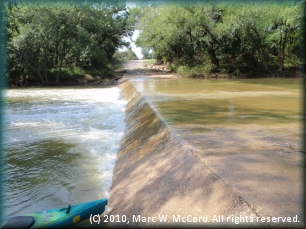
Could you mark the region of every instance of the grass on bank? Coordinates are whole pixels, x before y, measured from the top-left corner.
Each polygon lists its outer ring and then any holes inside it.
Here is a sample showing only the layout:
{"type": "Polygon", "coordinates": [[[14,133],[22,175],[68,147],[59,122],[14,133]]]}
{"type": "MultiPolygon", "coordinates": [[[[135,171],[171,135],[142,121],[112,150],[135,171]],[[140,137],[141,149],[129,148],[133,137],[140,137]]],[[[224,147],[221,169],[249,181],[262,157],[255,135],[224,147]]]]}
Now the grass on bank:
{"type": "Polygon", "coordinates": [[[143,64],[153,64],[157,61],[154,59],[148,59],[144,60],[143,64]]]}

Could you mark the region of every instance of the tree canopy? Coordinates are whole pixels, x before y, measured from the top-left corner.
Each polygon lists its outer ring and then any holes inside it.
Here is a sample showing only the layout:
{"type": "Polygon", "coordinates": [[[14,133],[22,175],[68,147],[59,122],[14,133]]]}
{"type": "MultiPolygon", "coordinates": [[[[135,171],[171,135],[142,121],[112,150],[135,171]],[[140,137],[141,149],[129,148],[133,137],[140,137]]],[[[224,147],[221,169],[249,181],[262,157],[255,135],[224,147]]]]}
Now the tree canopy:
{"type": "Polygon", "coordinates": [[[126,49],[128,50],[120,51],[116,52],[114,56],[116,58],[119,60],[127,61],[128,60],[137,60],[138,58],[136,54],[130,49],[126,49]]]}
{"type": "Polygon", "coordinates": [[[301,50],[303,19],[302,3],[298,1],[281,4],[277,3],[246,4],[240,3],[233,4],[218,2],[211,2],[204,4],[200,0],[193,3],[166,4],[165,1],[139,1],[137,7],[129,9],[122,0],[98,3],[90,1],[86,4],[72,4],[67,1],[62,5],[49,3],[45,4],[38,3],[24,4],[11,1],[6,4],[7,22],[7,42],[8,82],[21,80],[25,82],[32,79],[38,80],[44,85],[48,85],[51,80],[58,85],[64,70],[71,69],[103,69],[114,57],[128,60],[136,58],[131,50],[121,53],[117,52],[118,48],[130,45],[121,38],[132,35],[135,29],[140,30],[140,34],[136,41],[137,46],[141,47],[144,58],[156,58],[158,62],[172,63],[173,68],[177,70],[182,66],[189,69],[201,66],[205,71],[235,74],[243,73],[282,72],[286,66],[298,66],[302,64],[301,57],[305,55],[301,50]]]}
{"type": "Polygon", "coordinates": [[[231,4],[180,4],[148,6],[142,5],[140,10],[133,12],[138,19],[136,28],[142,31],[135,44],[144,49],[153,49],[156,60],[192,67],[201,64],[211,71],[216,72],[225,72],[229,73],[238,72],[269,72],[273,70],[279,72],[283,71],[285,65],[298,66],[301,64],[300,58],[301,54],[299,48],[301,43],[302,5],[300,2],[288,4],[231,4]]]}
{"type": "Polygon", "coordinates": [[[22,76],[24,81],[31,77],[38,77],[43,85],[49,84],[48,73],[52,72],[56,72],[55,84],[59,84],[61,73],[63,68],[71,69],[76,67],[85,68],[101,68],[112,59],[118,47],[129,45],[121,39],[124,36],[131,36],[132,30],[128,21],[128,13],[125,4],[111,4],[107,3],[79,5],[72,5],[66,4],[61,6],[49,4],[10,4],[7,5],[7,24],[8,40],[7,44],[8,56],[8,72],[9,80],[18,79],[22,76]]]}

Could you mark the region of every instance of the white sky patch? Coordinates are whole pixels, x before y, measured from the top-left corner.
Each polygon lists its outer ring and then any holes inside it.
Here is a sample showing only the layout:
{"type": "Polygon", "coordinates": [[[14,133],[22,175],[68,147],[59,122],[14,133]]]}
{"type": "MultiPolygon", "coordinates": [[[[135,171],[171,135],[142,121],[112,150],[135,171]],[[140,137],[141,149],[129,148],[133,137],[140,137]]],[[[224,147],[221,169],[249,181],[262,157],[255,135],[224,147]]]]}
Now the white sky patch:
{"type": "MultiPolygon", "coordinates": [[[[136,54],[139,59],[142,59],[143,55],[141,53],[141,48],[136,46],[135,43],[135,42],[139,35],[139,30],[135,30],[132,37],[132,41],[129,37],[124,37],[123,40],[129,42],[130,42],[132,51],[136,54]]],[[[130,8],[136,7],[136,5],[134,1],[126,1],[126,5],[130,8]]],[[[119,51],[124,51],[128,49],[124,47],[125,48],[120,48],[119,51]]]]}
{"type": "Polygon", "coordinates": [[[136,6],[135,2],[130,0],[131,1],[127,0],[126,3],[126,5],[130,8],[136,7],[136,6]]]}
{"type": "MultiPolygon", "coordinates": [[[[123,40],[126,41],[130,42],[130,44],[132,51],[136,54],[139,59],[140,59],[144,56],[141,53],[141,48],[136,46],[135,42],[139,35],[139,30],[135,30],[132,37],[132,39],[131,41],[130,37],[124,37],[123,40]]],[[[120,51],[124,51],[128,49],[124,47],[125,48],[121,48],[117,49],[120,51]]]]}

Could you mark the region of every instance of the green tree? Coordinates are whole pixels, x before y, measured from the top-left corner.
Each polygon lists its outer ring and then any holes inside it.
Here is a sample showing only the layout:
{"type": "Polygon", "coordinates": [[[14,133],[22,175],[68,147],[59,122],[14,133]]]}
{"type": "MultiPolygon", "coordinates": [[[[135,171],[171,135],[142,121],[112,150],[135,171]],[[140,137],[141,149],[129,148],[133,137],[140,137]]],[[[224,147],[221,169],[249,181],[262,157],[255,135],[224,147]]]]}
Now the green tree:
{"type": "Polygon", "coordinates": [[[278,4],[237,4],[233,5],[227,4],[197,4],[165,5],[150,7],[142,6],[141,11],[146,13],[136,13],[135,19],[136,28],[141,31],[140,36],[135,43],[144,50],[153,49],[157,61],[174,62],[178,65],[187,65],[191,67],[201,64],[207,65],[209,62],[211,71],[219,71],[222,69],[229,73],[234,72],[250,72],[259,73],[263,71],[269,72],[277,66],[278,70],[282,71],[286,62],[292,64],[298,65],[298,50],[301,40],[301,3],[298,2],[292,5],[278,4]]]}
{"type": "Polygon", "coordinates": [[[71,5],[23,5],[19,4],[7,5],[8,23],[8,48],[9,78],[14,79],[21,75],[25,84],[30,75],[37,75],[43,85],[49,83],[48,72],[55,70],[56,74],[55,82],[58,86],[63,67],[72,69],[77,67],[84,68],[102,68],[111,61],[117,48],[124,45],[128,47],[128,43],[122,41],[122,36],[130,36],[132,33],[132,26],[128,22],[128,14],[125,5],[119,4],[100,3],[102,4],[86,5],[81,6],[71,5]],[[40,74],[43,70],[44,77],[40,74]]]}
{"type": "Polygon", "coordinates": [[[151,59],[153,56],[154,55],[151,49],[147,48],[142,48],[141,51],[142,56],[143,55],[142,59],[151,59]]]}
{"type": "Polygon", "coordinates": [[[268,38],[272,48],[276,49],[278,60],[278,71],[283,71],[285,60],[286,54],[288,57],[294,54],[298,57],[298,51],[299,45],[301,41],[301,24],[302,16],[301,7],[297,5],[297,6],[288,7],[284,8],[280,7],[275,11],[273,11],[275,14],[272,20],[270,26],[266,30],[270,35],[268,38]]]}
{"type": "Polygon", "coordinates": [[[136,60],[138,59],[137,55],[130,49],[125,50],[127,51],[123,51],[117,52],[115,53],[114,58],[121,60],[136,60]]]}

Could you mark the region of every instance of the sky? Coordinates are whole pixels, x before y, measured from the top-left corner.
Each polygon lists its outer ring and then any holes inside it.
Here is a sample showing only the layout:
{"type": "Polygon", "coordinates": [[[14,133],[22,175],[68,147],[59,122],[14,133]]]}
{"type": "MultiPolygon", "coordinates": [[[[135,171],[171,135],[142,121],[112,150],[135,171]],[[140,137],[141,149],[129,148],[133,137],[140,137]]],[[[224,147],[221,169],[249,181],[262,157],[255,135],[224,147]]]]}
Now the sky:
{"type": "MultiPolygon", "coordinates": [[[[139,35],[139,30],[135,30],[132,37],[132,41],[129,37],[126,37],[122,38],[126,41],[130,42],[131,43],[130,47],[131,46],[132,51],[136,54],[139,59],[140,59],[144,56],[141,53],[141,48],[140,48],[135,45],[135,41],[139,35]]],[[[125,48],[121,48],[123,49],[119,49],[119,51],[123,51],[127,49],[125,48]]]]}
{"type": "MultiPolygon", "coordinates": [[[[137,38],[139,35],[139,30],[135,30],[132,37],[132,41],[129,37],[126,37],[122,38],[126,41],[130,42],[131,43],[130,47],[131,46],[132,51],[136,54],[139,59],[140,59],[144,56],[141,53],[141,48],[137,47],[136,48],[135,42],[137,38]]],[[[133,1],[126,1],[126,3],[129,8],[136,7],[135,2],[133,1]]],[[[127,49],[125,48],[121,48],[123,49],[119,49],[119,51],[123,51],[127,49]]]]}

